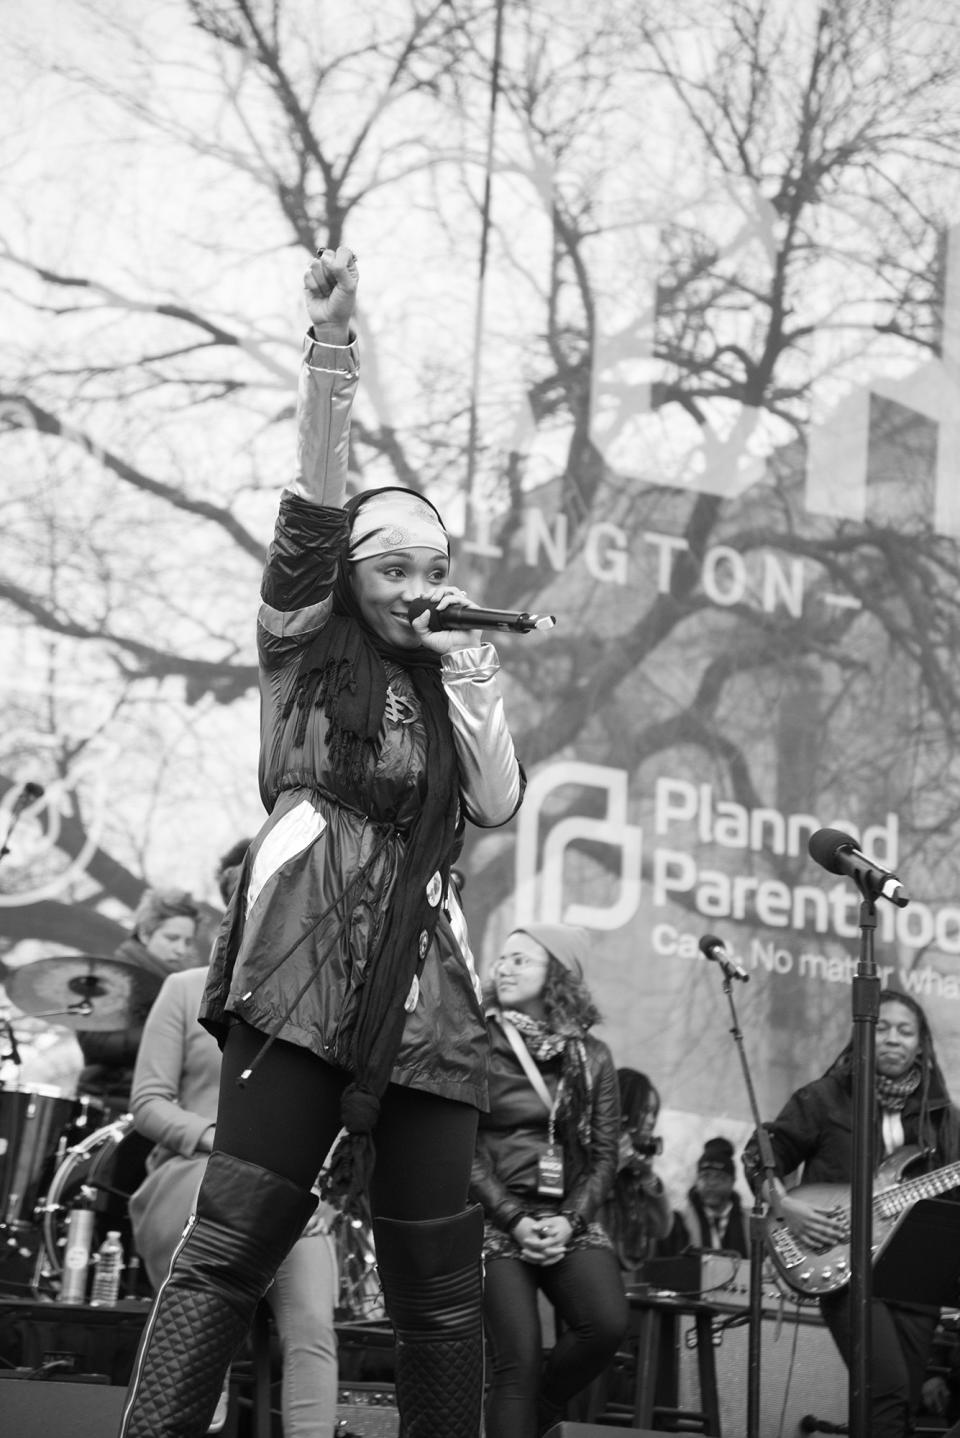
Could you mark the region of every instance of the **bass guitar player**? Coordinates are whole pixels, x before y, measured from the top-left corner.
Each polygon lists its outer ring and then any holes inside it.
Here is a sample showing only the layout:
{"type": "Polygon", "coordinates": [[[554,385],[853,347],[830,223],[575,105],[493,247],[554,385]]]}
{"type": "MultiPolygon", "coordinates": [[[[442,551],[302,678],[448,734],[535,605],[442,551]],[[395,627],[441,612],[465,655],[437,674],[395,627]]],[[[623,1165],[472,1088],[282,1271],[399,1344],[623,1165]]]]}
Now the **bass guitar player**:
{"type": "MultiPolygon", "coordinates": [[[[780,1215],[773,1236],[781,1240],[779,1270],[797,1289],[804,1286],[789,1274],[816,1272],[817,1257],[832,1253],[825,1282],[810,1281],[809,1291],[817,1293],[823,1318],[845,1362],[849,1363],[851,1332],[849,1287],[839,1267],[850,1239],[849,1203],[838,1196],[843,1190],[819,1189],[820,1184],[850,1186],[852,1175],[852,1041],[821,1077],[795,1091],[767,1128],[777,1167],[780,1215]],[[791,1189],[782,1182],[802,1172],[802,1187],[791,1189]],[[795,1241],[797,1253],[789,1254],[789,1240],[795,1241]]],[[[910,1146],[915,1152],[909,1178],[960,1163],[960,1116],[952,1103],[936,1056],[930,1026],[921,1005],[909,995],[885,989],[880,996],[876,1036],[876,1117],[875,1152],[885,1185],[898,1181],[891,1156],[910,1146]]],[[[937,1320],[935,1311],[874,1298],[871,1304],[871,1438],[907,1438],[917,1411],[937,1320]]],[[[763,1178],[756,1136],[747,1145],[742,1162],[753,1185],[763,1178]]],[[[777,1262],[777,1246],[771,1243],[771,1253],[777,1262]]],[[[960,1167],[952,1176],[960,1186],[960,1167]]]]}

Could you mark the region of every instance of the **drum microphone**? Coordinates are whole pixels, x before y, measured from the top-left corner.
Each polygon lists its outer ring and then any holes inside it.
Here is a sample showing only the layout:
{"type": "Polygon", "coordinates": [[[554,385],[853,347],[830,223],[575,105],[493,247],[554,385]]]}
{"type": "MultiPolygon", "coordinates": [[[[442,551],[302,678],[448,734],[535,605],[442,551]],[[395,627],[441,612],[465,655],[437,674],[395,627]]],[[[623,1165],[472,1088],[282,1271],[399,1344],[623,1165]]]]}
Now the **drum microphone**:
{"type": "Polygon", "coordinates": [[[0,851],[0,859],[5,858],[10,852],[9,842],[20,817],[27,805],[42,798],[45,792],[43,786],[33,781],[28,781],[24,785],[11,806],[9,821],[0,851]]]}
{"type": "Polygon", "coordinates": [[[19,815],[28,804],[42,798],[45,792],[43,786],[33,781],[28,781],[23,786],[12,806],[12,815],[19,815]]]}
{"type": "Polygon", "coordinates": [[[556,625],[556,618],[552,615],[539,615],[523,612],[489,609],[462,603],[452,603],[441,610],[437,608],[438,601],[419,598],[408,604],[407,617],[411,622],[424,613],[429,612],[428,629],[433,632],[456,630],[491,629],[524,633],[536,630],[550,630],[556,625]]]}
{"type": "Polygon", "coordinates": [[[3,1021],[10,1048],[10,1052],[6,1057],[12,1062],[18,1066],[22,1066],[22,1058],[18,1048],[15,1033],[11,1023],[8,1019],[3,1021]]]}

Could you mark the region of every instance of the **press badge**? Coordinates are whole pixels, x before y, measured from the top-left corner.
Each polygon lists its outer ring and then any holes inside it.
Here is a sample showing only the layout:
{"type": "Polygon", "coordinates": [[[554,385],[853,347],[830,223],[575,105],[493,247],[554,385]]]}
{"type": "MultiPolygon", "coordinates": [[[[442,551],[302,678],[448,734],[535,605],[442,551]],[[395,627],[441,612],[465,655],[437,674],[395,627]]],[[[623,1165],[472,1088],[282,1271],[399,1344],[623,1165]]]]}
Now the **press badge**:
{"type": "Polygon", "coordinates": [[[538,1195],[542,1197],[562,1197],[564,1193],[564,1164],[562,1151],[558,1145],[549,1143],[541,1154],[538,1161],[538,1182],[537,1187],[538,1195]]]}

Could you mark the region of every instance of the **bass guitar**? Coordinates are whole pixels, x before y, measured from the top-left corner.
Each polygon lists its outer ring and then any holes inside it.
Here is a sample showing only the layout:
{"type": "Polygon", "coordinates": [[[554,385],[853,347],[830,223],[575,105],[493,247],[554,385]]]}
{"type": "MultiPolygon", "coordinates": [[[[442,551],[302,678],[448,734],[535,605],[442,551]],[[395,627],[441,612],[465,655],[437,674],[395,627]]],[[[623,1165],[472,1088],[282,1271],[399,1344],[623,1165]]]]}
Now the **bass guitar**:
{"type": "MultiPolygon", "coordinates": [[[[787,1285],[801,1295],[814,1296],[837,1291],[850,1280],[850,1186],[841,1184],[808,1184],[790,1190],[790,1196],[843,1219],[847,1230],[843,1239],[821,1248],[805,1244],[769,1209],[763,1220],[767,1247],[777,1271],[787,1285]]],[[[925,1151],[915,1146],[907,1146],[896,1151],[881,1163],[873,1179],[871,1256],[874,1263],[887,1246],[908,1212],[921,1199],[934,1197],[960,1185],[960,1161],[910,1179],[904,1179],[903,1174],[925,1151]]]]}

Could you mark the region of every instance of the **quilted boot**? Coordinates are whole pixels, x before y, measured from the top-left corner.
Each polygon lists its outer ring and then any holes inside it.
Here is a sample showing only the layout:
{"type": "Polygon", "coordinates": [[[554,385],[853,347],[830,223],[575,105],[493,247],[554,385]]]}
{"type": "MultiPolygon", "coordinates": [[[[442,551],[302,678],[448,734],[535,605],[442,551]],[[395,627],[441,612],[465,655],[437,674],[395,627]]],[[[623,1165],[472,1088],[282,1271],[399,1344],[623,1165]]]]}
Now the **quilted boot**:
{"type": "Polygon", "coordinates": [[[137,1353],[118,1438],[200,1438],[211,1422],[229,1364],[243,1340],[256,1307],[316,1205],[317,1197],[264,1168],[216,1151],[210,1157],[197,1198],[196,1211],[187,1226],[168,1275],[159,1290],[137,1353]]]}
{"type": "Polygon", "coordinates": [[[418,1222],[375,1218],[374,1236],[386,1310],[394,1328],[396,1343],[396,1391],[402,1438],[480,1438],[483,1393],[482,1265],[483,1211],[476,1206],[452,1217],[418,1222]]]}

